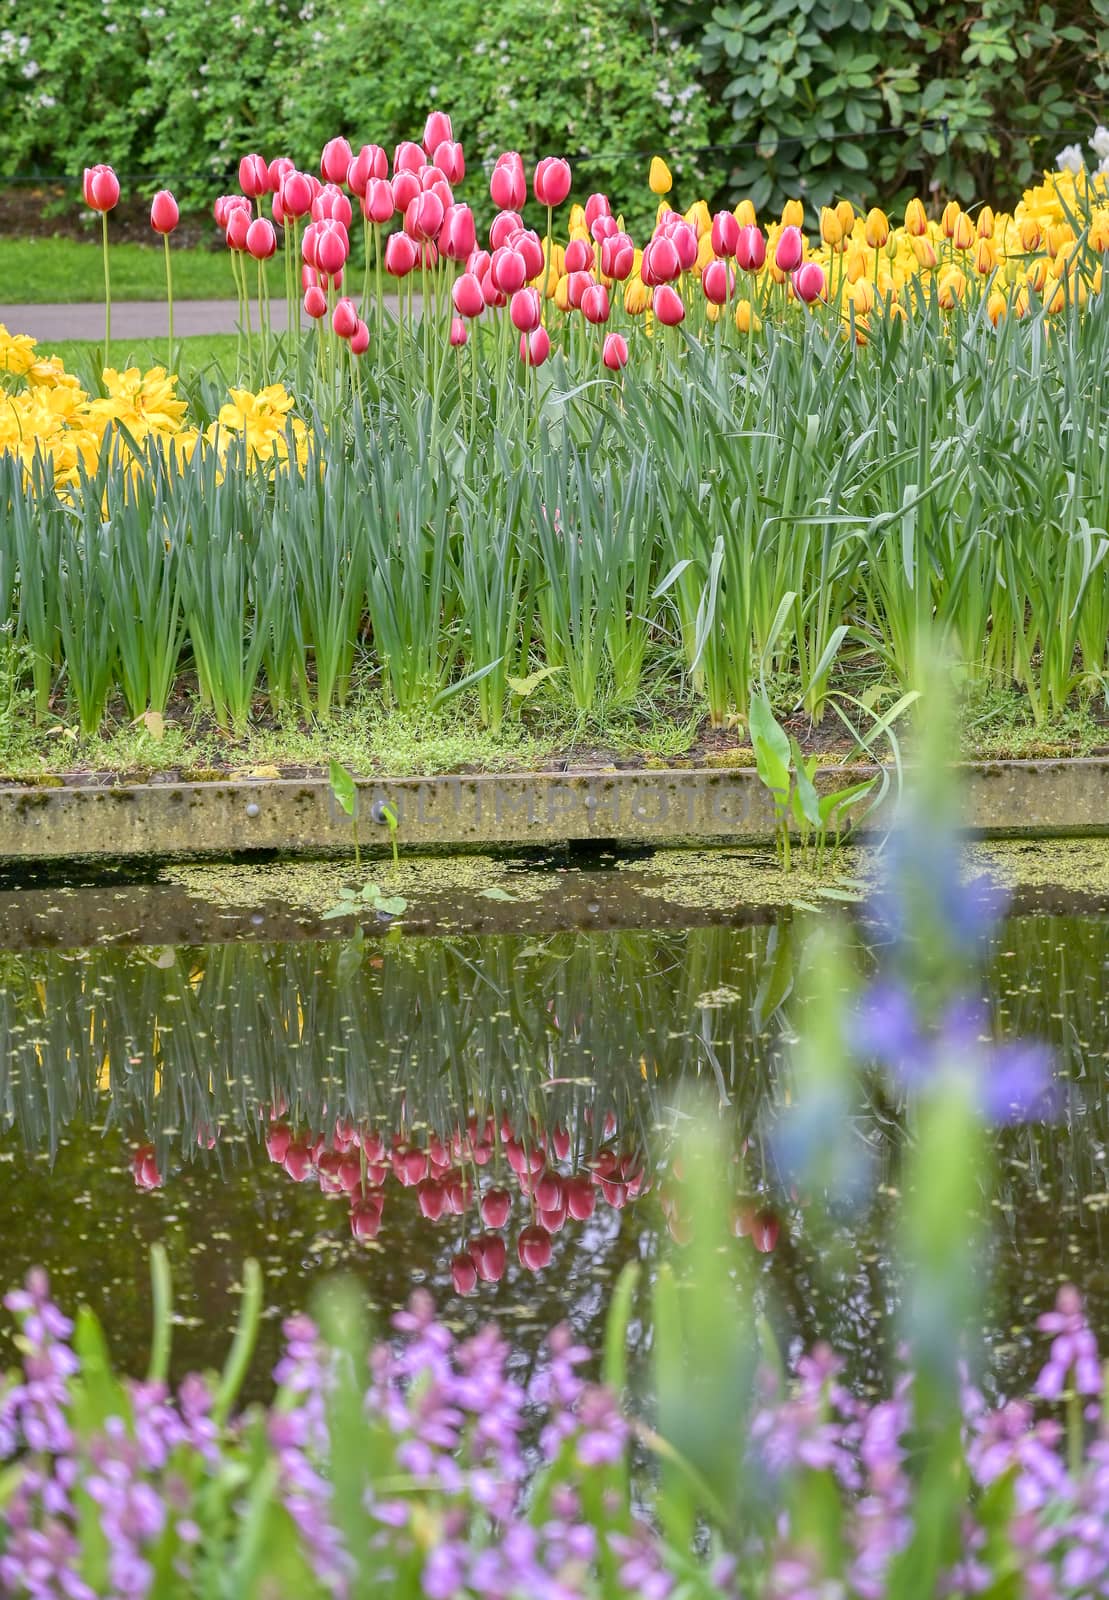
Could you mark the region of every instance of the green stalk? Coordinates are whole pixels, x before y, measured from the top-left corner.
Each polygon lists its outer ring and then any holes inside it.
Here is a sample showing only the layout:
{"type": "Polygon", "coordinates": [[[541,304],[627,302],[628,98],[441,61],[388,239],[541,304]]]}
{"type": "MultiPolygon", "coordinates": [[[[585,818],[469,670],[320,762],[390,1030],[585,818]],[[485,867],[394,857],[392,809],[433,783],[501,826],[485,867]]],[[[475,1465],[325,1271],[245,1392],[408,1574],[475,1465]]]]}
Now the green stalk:
{"type": "Polygon", "coordinates": [[[105,297],[105,332],[104,367],[110,367],[111,316],[111,297],[108,236],[108,215],[105,210],[102,214],[102,239],[105,297]]]}
{"type": "Polygon", "coordinates": [[[163,236],[167,290],[168,322],[168,351],[167,372],[172,373],[174,360],[173,356],[174,344],[173,299],[170,241],[168,232],[163,236]]]}

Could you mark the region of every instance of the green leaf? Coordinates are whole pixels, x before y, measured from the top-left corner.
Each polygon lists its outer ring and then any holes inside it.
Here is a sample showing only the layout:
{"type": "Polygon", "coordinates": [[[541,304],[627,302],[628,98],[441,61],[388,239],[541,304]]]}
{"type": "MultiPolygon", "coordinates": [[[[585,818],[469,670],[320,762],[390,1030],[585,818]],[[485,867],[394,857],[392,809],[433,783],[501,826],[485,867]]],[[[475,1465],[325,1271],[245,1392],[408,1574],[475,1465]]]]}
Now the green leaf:
{"type": "Polygon", "coordinates": [[[774,717],[765,688],[752,695],[749,712],[749,730],[756,761],[756,769],[761,780],[774,796],[777,806],[782,807],[787,803],[790,789],[790,744],[787,734],[774,717]]]}
{"type": "Polygon", "coordinates": [[[478,892],[478,897],[506,903],[515,903],[517,897],[512,895],[499,886],[493,886],[478,892]]]}
{"type": "Polygon", "coordinates": [[[548,665],[538,669],[525,677],[518,677],[508,676],[506,682],[515,695],[521,698],[527,698],[547,679],[562,669],[557,666],[548,665]]]}
{"type": "Polygon", "coordinates": [[[332,794],[336,802],[349,817],[355,817],[357,810],[357,786],[351,773],[340,763],[332,759],[329,764],[329,781],[332,794]]]}

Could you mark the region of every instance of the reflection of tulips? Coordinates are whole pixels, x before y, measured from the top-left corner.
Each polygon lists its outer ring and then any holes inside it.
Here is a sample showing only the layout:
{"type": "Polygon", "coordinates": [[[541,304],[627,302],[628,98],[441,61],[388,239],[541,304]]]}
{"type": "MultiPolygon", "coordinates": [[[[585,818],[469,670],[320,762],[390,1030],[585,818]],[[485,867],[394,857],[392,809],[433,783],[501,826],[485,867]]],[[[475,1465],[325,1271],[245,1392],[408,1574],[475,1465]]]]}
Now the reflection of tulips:
{"type": "Polygon", "coordinates": [[[131,1159],[131,1168],[135,1184],[139,1189],[152,1190],[162,1187],[163,1178],[158,1169],[154,1147],[148,1144],[135,1149],[131,1159]]]}

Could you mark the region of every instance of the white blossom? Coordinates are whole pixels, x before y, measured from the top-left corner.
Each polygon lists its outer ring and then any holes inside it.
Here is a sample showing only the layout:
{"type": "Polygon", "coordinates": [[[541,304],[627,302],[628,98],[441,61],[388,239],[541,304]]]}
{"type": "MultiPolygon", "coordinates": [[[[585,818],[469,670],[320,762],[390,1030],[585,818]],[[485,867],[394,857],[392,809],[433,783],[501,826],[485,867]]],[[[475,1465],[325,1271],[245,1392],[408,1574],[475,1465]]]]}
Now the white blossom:
{"type": "Polygon", "coordinates": [[[1085,163],[1083,153],[1080,145],[1076,143],[1067,146],[1056,156],[1056,163],[1058,170],[1076,174],[1083,170],[1085,163]]]}
{"type": "Polygon", "coordinates": [[[1100,161],[1104,162],[1109,156],[1109,128],[1099,124],[1089,142],[1091,148],[1100,161]]]}

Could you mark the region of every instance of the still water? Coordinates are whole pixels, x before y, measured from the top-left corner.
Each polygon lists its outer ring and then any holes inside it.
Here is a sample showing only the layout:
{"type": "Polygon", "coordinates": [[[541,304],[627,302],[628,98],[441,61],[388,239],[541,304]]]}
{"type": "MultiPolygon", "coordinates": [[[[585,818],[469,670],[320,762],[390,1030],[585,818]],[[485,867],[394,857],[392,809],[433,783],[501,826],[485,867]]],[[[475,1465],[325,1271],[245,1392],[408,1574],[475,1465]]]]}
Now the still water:
{"type": "MultiPolygon", "coordinates": [[[[6,1284],[42,1261],[66,1305],[84,1299],[103,1317],[118,1361],[140,1372],[148,1354],[147,1247],[160,1239],[170,1254],[176,1296],[175,1365],[182,1371],[223,1359],[244,1257],[255,1255],[265,1269],[267,1312],[254,1389],[264,1392],[285,1312],[308,1303],[320,1279],[337,1268],[354,1274],[381,1320],[423,1284],[458,1327],[498,1317],[526,1360],[553,1323],[566,1316],[597,1347],[613,1280],[628,1260],[651,1264],[684,1237],[673,1144],[689,1093],[698,1092],[721,1119],[743,1162],[719,1199],[749,1247],[769,1313],[786,1338],[829,1339],[848,1354],[859,1382],[880,1382],[898,1289],[889,1249],[904,1132],[903,1114],[877,1083],[868,1095],[858,1135],[878,1157],[867,1199],[815,1243],[807,1203],[776,1172],[768,1136],[791,1093],[789,1038],[803,1020],[793,989],[813,920],[801,909],[657,914],[661,925],[597,928],[598,885],[566,877],[562,900],[594,907],[594,925],[553,931],[367,935],[315,919],[312,937],[261,938],[277,911],[222,927],[218,942],[152,944],[135,935],[89,948],[67,942],[90,923],[79,891],[44,935],[41,915],[22,935],[9,905],[0,909],[9,949],[0,953],[0,1249],[6,1284]]],[[[999,1133],[990,1266],[995,1281],[986,1332],[992,1378],[1011,1391],[1037,1366],[1030,1326],[1065,1277],[1081,1283],[1099,1329],[1109,1328],[1109,1098],[1109,914],[1099,901],[1043,892],[1021,896],[996,934],[979,981],[998,1038],[1033,1035],[1052,1045],[1066,1111],[1060,1122],[999,1133]]],[[[855,916],[852,935],[861,972],[872,962],[871,930],[855,916]]],[[[641,1351],[651,1339],[645,1295],[631,1329],[641,1351]]]]}

